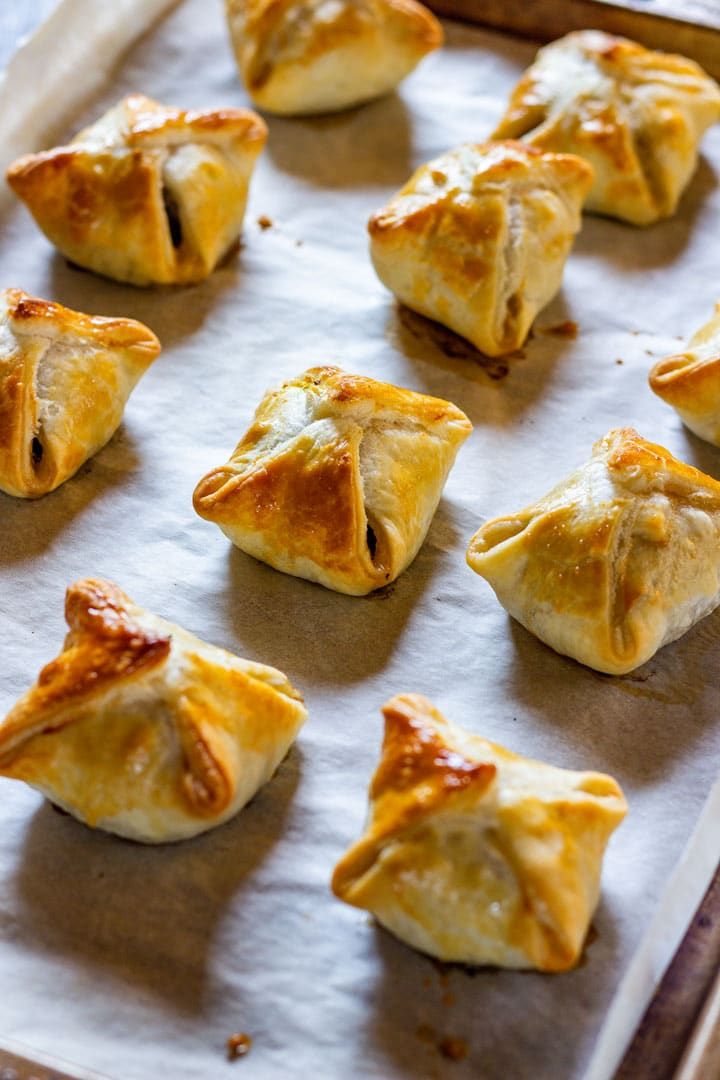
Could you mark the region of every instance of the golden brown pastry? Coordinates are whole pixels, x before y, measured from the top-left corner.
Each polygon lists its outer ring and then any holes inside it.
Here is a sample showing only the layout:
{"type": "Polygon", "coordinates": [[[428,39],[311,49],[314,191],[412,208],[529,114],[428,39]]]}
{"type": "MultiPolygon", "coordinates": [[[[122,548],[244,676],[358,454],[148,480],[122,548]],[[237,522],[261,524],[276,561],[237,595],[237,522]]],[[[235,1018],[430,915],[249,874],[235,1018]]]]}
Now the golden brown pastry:
{"type": "Polygon", "coordinates": [[[538,502],[519,512],[489,521],[473,536],[467,552],[468,565],[491,584],[505,610],[552,648],[604,673],[625,674],[651,658],[659,648],[681,636],[720,603],[720,482],[675,459],[665,448],[645,441],[633,429],[617,429],[595,444],[592,459],[538,502]]]}
{"type": "Polygon", "coordinates": [[[63,254],[77,264],[114,279],[140,285],[196,282],[207,276],[237,240],[243,221],[251,174],[268,135],[264,122],[250,110],[236,109],[184,112],[135,94],[122,101],[90,127],[80,132],[69,145],[22,157],[8,168],[7,179],[14,192],[26,203],[42,231],[63,254]]]}
{"type": "Polygon", "coordinates": [[[674,407],[686,426],[700,437],[720,447],[720,302],[712,318],[694,334],[684,352],[667,357],[654,365],[649,376],[650,387],[660,397],[674,407]]]}
{"type": "Polygon", "coordinates": [[[651,51],[627,39],[592,30],[573,32],[540,50],[535,61],[514,90],[506,114],[494,134],[495,138],[521,138],[540,149],[578,154],[592,163],[596,175],[585,208],[644,226],[674,213],[681,195],[696,168],[699,143],[706,129],[720,119],[720,87],[694,62],[682,56],[651,51]]]}
{"type": "Polygon", "coordinates": [[[459,408],[445,401],[344,372],[335,367],[317,367],[265,394],[251,425],[226,465],[211,471],[196,487],[193,504],[199,516],[216,523],[240,549],[280,570],[352,595],[363,595],[394,580],[412,562],[424,539],[458,449],[473,428],[459,408]]]}
{"type": "Polygon", "coordinates": [[[163,843],[187,838],[215,827],[235,815],[272,776],[307,717],[301,697],[279,670],[235,657],[134,604],[118,587],[106,582],[88,579],[72,584],[66,595],[66,618],[70,629],[61,654],[41,671],[37,681],[0,724],[0,775],[25,781],[86,824],[145,843],[163,843]]]}
{"type": "Polygon", "coordinates": [[[126,319],[89,316],[47,301],[29,296],[17,288],[0,291],[0,490],[12,495],[31,498],[42,496],[63,483],[111,438],[122,420],[125,404],[137,382],[160,352],[160,345],[154,334],[141,323],[126,319]]]}
{"type": "Polygon", "coordinates": [[[462,146],[421,167],[386,207],[370,218],[371,257],[380,280],[408,307],[453,329],[490,357],[508,353],[522,346],[537,313],[551,300],[560,287],[564,265],[581,222],[581,206],[593,178],[590,167],[578,157],[543,153],[513,141],[462,146]]]}
{"type": "Polygon", "coordinates": [[[342,110],[391,92],[426,55],[443,44],[442,28],[433,15],[417,0],[226,0],[227,19],[238,65],[249,94],[258,106],[275,114],[304,115],[342,110]]]}
{"type": "Polygon", "coordinates": [[[381,761],[370,786],[370,813],[364,836],[337,863],[331,888],[340,899],[372,912],[385,927],[412,946],[445,961],[559,972],[576,965],[598,900],[603,855],[609,838],[628,809],[620,787],[611,777],[595,772],[571,772],[517,755],[446,720],[424,696],[411,694],[394,697],[384,706],[385,732],[381,761]]]}

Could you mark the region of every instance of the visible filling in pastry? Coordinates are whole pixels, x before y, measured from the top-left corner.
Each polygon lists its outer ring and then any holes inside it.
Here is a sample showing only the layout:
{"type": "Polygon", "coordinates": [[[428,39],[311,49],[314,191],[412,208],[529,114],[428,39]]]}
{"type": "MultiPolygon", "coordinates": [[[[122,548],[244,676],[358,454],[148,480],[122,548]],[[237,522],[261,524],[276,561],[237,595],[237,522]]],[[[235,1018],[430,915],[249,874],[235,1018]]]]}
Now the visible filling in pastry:
{"type": "Polygon", "coordinates": [[[377,549],[377,537],[372,527],[369,523],[367,526],[367,543],[371,558],[372,558],[374,562],[377,549]]]}
{"type": "Polygon", "coordinates": [[[174,248],[178,249],[182,244],[183,238],[183,234],[179,211],[177,202],[164,184],[162,191],[164,208],[167,219],[170,236],[174,248]]]}
{"type": "Polygon", "coordinates": [[[34,436],[31,443],[31,456],[33,464],[35,467],[39,466],[43,459],[44,449],[40,439],[36,436],[34,436]]]}

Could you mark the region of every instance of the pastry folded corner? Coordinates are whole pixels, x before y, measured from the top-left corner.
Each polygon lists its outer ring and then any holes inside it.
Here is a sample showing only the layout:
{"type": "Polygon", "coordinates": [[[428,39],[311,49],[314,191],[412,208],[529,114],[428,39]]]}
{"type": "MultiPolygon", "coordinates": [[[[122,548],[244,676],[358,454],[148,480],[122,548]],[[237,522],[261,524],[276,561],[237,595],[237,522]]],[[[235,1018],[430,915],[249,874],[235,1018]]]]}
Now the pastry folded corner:
{"type": "Polygon", "coordinates": [[[692,336],[684,352],[669,356],[656,363],[649,373],[649,384],[654,393],[674,408],[685,425],[701,438],[720,447],[720,303],[717,303],[712,318],[692,336]]]}

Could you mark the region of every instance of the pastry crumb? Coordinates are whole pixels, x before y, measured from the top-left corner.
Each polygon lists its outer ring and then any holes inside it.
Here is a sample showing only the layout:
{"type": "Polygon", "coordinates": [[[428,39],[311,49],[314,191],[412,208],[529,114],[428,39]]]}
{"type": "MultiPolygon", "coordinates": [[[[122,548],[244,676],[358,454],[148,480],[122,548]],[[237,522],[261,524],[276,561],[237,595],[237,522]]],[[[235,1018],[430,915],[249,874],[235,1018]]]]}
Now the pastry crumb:
{"type": "Polygon", "coordinates": [[[574,339],[578,336],[579,328],[577,323],[572,320],[567,320],[553,325],[538,327],[539,332],[547,335],[551,335],[561,337],[565,337],[569,339],[574,339]]]}
{"type": "Polygon", "coordinates": [[[305,242],[301,239],[297,239],[295,243],[296,248],[297,247],[302,247],[304,243],[305,242]]]}
{"type": "Polygon", "coordinates": [[[252,1039],[247,1033],[237,1033],[230,1036],[227,1041],[227,1051],[228,1059],[231,1061],[244,1057],[249,1053],[252,1045],[252,1039]]]}
{"type": "Polygon", "coordinates": [[[453,1061],[462,1061],[467,1057],[468,1049],[467,1044],[465,1040],[453,1037],[445,1037],[438,1042],[438,1049],[442,1056],[453,1061]]]}
{"type": "Polygon", "coordinates": [[[622,365],[624,364],[624,360],[621,358],[616,358],[615,363],[617,365],[622,365]]]}
{"type": "Polygon", "coordinates": [[[268,230],[274,226],[274,222],[269,216],[265,215],[260,215],[257,220],[258,226],[264,231],[268,230]]]}

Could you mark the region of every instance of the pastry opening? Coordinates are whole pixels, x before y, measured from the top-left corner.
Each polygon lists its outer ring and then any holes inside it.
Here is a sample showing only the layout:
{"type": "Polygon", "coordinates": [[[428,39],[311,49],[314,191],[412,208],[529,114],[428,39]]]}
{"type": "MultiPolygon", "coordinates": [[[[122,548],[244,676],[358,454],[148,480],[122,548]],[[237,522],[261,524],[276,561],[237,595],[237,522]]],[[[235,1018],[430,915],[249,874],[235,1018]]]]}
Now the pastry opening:
{"type": "Polygon", "coordinates": [[[522,309],[522,301],[519,292],[516,292],[509,297],[507,302],[504,323],[503,321],[502,336],[503,343],[514,343],[516,336],[516,328],[522,309]]]}
{"type": "Polygon", "coordinates": [[[44,447],[39,437],[38,436],[34,436],[31,442],[31,457],[33,468],[38,469],[43,461],[44,453],[44,447]]]}
{"type": "Polygon", "coordinates": [[[610,777],[602,774],[590,774],[587,776],[583,777],[576,787],[578,791],[601,798],[606,797],[619,797],[620,794],[617,783],[610,777]]]}
{"type": "Polygon", "coordinates": [[[372,527],[368,522],[366,536],[367,544],[370,554],[372,560],[375,561],[378,543],[376,533],[372,527]]]}
{"type": "Polygon", "coordinates": [[[178,206],[176,201],[170,192],[167,186],[163,185],[162,193],[164,209],[166,216],[171,240],[173,247],[178,248],[182,245],[183,239],[183,233],[178,206]]]}
{"type": "Polygon", "coordinates": [[[665,181],[663,172],[658,161],[657,150],[650,135],[642,129],[634,130],[634,138],[635,150],[640,170],[646,185],[650,199],[656,211],[662,215],[671,213],[674,208],[674,201],[665,181]]]}
{"type": "Polygon", "coordinates": [[[685,354],[675,354],[660,361],[651,369],[650,376],[651,385],[661,385],[672,382],[676,379],[681,372],[685,372],[689,368],[694,366],[691,357],[685,354]]]}
{"type": "Polygon", "coordinates": [[[485,553],[522,533],[527,526],[530,519],[526,517],[507,517],[493,520],[481,527],[470,542],[469,555],[485,553]]]}

